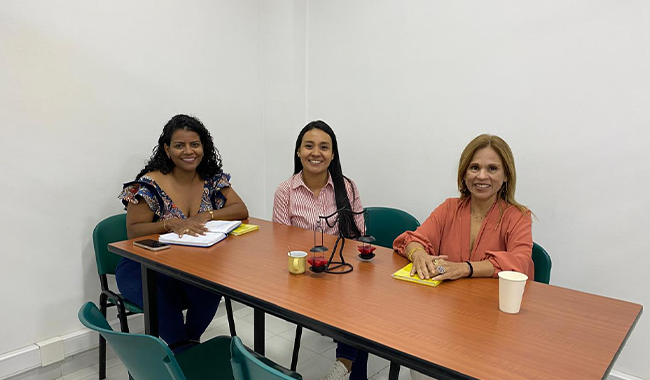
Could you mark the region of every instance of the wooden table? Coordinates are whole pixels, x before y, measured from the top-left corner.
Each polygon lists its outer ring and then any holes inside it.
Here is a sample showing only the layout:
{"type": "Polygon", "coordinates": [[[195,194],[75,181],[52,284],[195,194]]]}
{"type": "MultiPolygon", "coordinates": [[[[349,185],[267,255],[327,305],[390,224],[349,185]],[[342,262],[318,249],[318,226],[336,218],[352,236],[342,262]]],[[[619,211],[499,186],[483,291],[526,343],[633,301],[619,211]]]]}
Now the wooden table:
{"type": "MultiPolygon", "coordinates": [[[[498,310],[498,279],[465,279],[445,282],[435,289],[392,279],[391,274],[408,262],[385,247],[378,247],[373,261],[363,262],[357,257],[356,242],[348,241],[344,253],[345,260],[354,264],[354,272],[345,275],[317,274],[291,275],[287,270],[287,249],[308,251],[314,244],[313,232],[252,218],[248,222],[260,225],[260,230],[238,237],[232,236],[210,248],[174,246],[168,250],[153,252],[134,247],[131,240],[110,244],[108,250],[142,263],[145,289],[145,325],[148,333],[157,334],[156,314],[148,311],[156,306],[155,292],[148,293],[154,283],[153,271],[161,272],[232,298],[255,308],[255,350],[264,353],[264,312],[272,314],[424,373],[442,379],[605,379],[642,312],[641,305],[535,282],[527,283],[520,314],[514,315],[504,314],[498,310]]],[[[325,235],[325,245],[332,249],[336,237],[325,235]]]]}

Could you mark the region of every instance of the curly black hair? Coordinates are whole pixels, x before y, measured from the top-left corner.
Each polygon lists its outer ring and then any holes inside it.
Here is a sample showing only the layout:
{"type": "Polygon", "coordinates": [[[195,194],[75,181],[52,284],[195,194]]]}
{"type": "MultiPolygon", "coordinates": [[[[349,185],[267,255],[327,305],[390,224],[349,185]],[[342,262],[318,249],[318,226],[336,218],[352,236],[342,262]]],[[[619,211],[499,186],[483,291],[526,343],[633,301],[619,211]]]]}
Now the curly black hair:
{"type": "Polygon", "coordinates": [[[167,155],[165,151],[165,145],[170,145],[172,134],[179,129],[183,129],[195,132],[199,135],[203,147],[204,155],[200,163],[197,168],[197,173],[202,180],[209,178],[222,173],[222,160],[219,152],[214,145],[212,137],[210,133],[200,120],[194,117],[182,114],[180,114],[171,118],[164,127],[162,132],[158,140],[158,145],[153,148],[151,157],[145,166],[136,177],[137,180],[147,173],[158,170],[164,174],[170,173],[175,166],[173,162],[167,155]]]}

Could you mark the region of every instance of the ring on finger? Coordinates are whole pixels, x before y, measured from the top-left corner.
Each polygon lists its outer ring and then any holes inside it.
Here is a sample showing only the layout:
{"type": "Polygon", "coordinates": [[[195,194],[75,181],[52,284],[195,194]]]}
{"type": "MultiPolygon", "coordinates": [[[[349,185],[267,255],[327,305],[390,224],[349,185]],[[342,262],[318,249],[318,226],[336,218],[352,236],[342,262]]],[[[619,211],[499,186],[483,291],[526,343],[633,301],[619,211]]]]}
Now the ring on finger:
{"type": "Polygon", "coordinates": [[[439,266],[438,265],[437,270],[439,274],[444,274],[445,272],[445,268],[441,266],[439,266]]]}

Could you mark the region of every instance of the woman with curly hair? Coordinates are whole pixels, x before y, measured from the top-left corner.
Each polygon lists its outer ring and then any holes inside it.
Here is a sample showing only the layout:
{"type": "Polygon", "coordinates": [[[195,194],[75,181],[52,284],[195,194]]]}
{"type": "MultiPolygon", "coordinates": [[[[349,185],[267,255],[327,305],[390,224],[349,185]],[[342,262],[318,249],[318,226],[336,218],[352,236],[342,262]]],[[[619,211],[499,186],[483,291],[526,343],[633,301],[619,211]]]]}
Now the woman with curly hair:
{"type": "MultiPolygon", "coordinates": [[[[206,231],[205,223],[210,220],[237,220],[248,218],[248,208],[230,185],[230,175],[222,171],[221,158],[209,132],[198,119],[185,115],[175,115],[165,126],[149,161],[132,182],[126,183],[119,197],[127,209],[126,225],[129,238],[171,232],[196,236],[206,231]]],[[[159,306],[159,334],[172,349],[185,348],[197,342],[215,315],[221,296],[206,291],[158,273],[157,279],[159,306]],[[181,312],[187,308],[185,321],[181,312]]],[[[130,300],[141,306],[143,302],[140,264],[122,257],[116,269],[116,279],[119,290],[130,300]]]]}

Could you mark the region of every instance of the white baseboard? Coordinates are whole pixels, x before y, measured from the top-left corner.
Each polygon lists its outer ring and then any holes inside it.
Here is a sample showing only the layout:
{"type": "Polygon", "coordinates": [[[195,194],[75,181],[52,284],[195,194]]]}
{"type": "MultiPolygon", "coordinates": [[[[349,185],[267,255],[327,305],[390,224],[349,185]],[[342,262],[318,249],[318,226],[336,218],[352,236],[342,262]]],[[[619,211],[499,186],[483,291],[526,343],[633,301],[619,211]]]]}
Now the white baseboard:
{"type": "Polygon", "coordinates": [[[612,370],[609,375],[607,380],[644,380],[642,378],[627,374],[621,372],[613,369],[612,370]]]}
{"type": "MultiPolygon", "coordinates": [[[[36,343],[31,345],[5,354],[0,356],[0,380],[4,380],[31,370],[42,367],[40,348],[36,343]]],[[[98,346],[98,334],[91,330],[87,329],[83,329],[60,337],[63,342],[64,359],[95,348],[98,346]]],[[[144,331],[144,322],[142,314],[137,314],[128,317],[130,331],[138,333],[144,331]]],[[[113,329],[119,330],[119,319],[108,321],[113,329]]]]}

